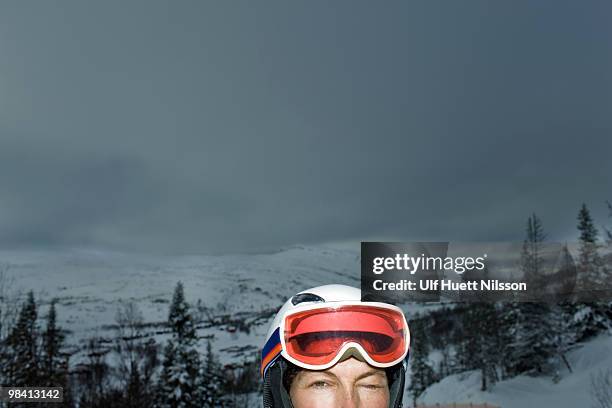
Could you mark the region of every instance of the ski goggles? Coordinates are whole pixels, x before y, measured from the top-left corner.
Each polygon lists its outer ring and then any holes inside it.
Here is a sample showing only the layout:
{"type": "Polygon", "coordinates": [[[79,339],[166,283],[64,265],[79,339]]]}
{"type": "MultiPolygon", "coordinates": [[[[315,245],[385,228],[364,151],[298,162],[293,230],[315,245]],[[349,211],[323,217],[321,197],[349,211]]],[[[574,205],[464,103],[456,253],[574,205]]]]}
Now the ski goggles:
{"type": "Polygon", "coordinates": [[[266,344],[262,353],[262,363],[261,372],[263,376],[267,367],[280,355],[297,366],[313,370],[322,370],[333,366],[350,351],[356,351],[371,366],[382,368],[389,367],[399,363],[405,358],[409,350],[410,336],[408,325],[402,311],[398,307],[379,302],[336,302],[320,305],[313,305],[298,307],[285,315],[279,328],[275,331],[266,344]]]}

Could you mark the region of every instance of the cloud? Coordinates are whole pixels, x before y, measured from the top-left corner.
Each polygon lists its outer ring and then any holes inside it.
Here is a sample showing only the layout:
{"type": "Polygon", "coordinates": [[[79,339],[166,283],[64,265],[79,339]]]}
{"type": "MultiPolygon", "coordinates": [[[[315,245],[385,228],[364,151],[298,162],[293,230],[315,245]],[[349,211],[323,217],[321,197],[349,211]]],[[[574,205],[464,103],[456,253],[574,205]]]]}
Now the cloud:
{"type": "Polygon", "coordinates": [[[607,5],[574,6],[557,2],[534,8],[526,3],[498,4],[471,2],[455,6],[393,4],[383,7],[351,2],[328,5],[257,7],[234,4],[184,4],[170,9],[148,3],[145,8],[110,3],[33,11],[16,5],[7,8],[0,18],[2,54],[0,132],[0,243],[4,246],[96,246],[170,252],[252,251],[294,244],[392,237],[411,239],[521,239],[525,218],[535,210],[553,237],[565,238],[574,227],[575,212],[583,201],[590,203],[601,220],[605,215],[604,199],[609,199],[612,63],[608,51],[611,40],[607,5]]]}

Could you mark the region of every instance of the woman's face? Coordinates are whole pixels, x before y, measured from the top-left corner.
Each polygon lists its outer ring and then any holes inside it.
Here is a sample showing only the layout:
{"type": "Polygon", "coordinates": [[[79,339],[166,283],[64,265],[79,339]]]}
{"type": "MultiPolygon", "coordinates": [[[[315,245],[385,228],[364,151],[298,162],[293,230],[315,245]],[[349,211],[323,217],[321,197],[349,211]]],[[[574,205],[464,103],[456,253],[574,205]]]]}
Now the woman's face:
{"type": "Polygon", "coordinates": [[[300,370],[291,384],[289,392],[294,408],[387,408],[389,404],[389,388],[385,370],[375,368],[354,358],[349,358],[326,370],[320,371],[300,370]]]}

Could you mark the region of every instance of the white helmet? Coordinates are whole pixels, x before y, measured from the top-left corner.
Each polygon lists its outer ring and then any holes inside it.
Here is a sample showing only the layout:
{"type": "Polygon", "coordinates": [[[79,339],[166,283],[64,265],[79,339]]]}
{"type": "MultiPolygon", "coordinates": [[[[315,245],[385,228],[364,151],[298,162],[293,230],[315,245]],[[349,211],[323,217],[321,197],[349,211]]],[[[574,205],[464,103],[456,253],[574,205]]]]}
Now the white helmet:
{"type": "Polygon", "coordinates": [[[262,351],[261,373],[264,380],[264,408],[291,408],[292,404],[283,380],[283,375],[291,365],[312,370],[325,370],[343,359],[353,356],[375,367],[384,368],[387,372],[390,395],[390,408],[401,408],[407,360],[409,354],[410,334],[404,314],[398,307],[386,303],[361,301],[361,293],[359,289],[343,285],[325,285],[303,291],[290,298],[281,308],[275,317],[269,330],[262,351]]]}

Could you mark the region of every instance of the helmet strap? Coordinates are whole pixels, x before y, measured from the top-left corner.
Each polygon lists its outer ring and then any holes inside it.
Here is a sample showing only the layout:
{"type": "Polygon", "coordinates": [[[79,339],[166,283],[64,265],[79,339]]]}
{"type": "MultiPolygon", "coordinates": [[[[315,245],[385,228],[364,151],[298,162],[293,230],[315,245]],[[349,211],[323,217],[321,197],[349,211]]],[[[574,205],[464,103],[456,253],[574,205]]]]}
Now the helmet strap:
{"type": "Polygon", "coordinates": [[[390,400],[389,404],[389,408],[403,408],[403,397],[405,381],[405,375],[407,366],[408,356],[403,362],[387,370],[386,372],[388,379],[390,400]]]}
{"type": "Polygon", "coordinates": [[[287,362],[282,358],[280,358],[268,368],[264,381],[268,383],[266,388],[270,391],[273,405],[264,405],[264,408],[294,408],[288,392],[283,385],[283,378],[287,369],[287,362]]]}

